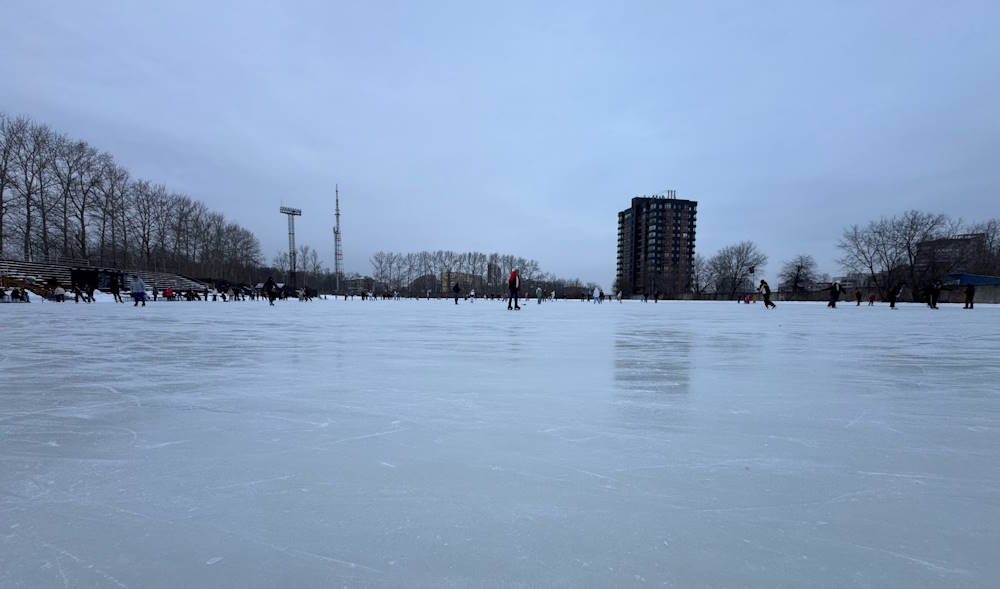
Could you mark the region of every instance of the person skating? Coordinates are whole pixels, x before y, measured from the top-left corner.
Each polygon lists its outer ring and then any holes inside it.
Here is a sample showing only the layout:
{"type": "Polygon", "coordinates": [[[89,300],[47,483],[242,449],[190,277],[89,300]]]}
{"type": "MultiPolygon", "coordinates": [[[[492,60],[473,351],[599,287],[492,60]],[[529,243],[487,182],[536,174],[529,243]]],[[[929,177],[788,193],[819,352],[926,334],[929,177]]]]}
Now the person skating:
{"type": "Polygon", "coordinates": [[[460,297],[461,288],[458,282],[455,282],[452,288],[453,293],[454,297],[454,303],[458,306],[459,295],[460,297]]]}
{"type": "Polygon", "coordinates": [[[536,292],[537,304],[541,304],[543,296],[543,292],[542,288],[540,286],[536,287],[536,292]]]}
{"type": "Polygon", "coordinates": [[[771,290],[768,284],[765,280],[761,279],[758,289],[762,296],[765,307],[765,309],[775,308],[777,306],[771,300],[771,290]]]}
{"type": "Polygon", "coordinates": [[[113,296],[114,302],[125,304],[121,296],[121,288],[117,278],[113,278],[111,282],[111,292],[113,296]]]}
{"type": "Polygon", "coordinates": [[[873,293],[869,295],[868,300],[868,306],[874,306],[875,303],[877,299],[877,294],[873,293]]]}
{"type": "Polygon", "coordinates": [[[964,309],[973,309],[974,307],[975,286],[972,284],[966,285],[965,294],[965,302],[964,309]]]}
{"type": "Polygon", "coordinates": [[[600,301],[601,297],[601,293],[599,289],[600,288],[595,287],[593,293],[593,300],[594,304],[598,304],[600,301]]]}
{"type": "Polygon", "coordinates": [[[836,304],[842,291],[841,287],[838,281],[831,284],[829,291],[829,295],[828,308],[836,308],[836,304]]]}
{"type": "Polygon", "coordinates": [[[941,289],[941,285],[939,281],[935,280],[930,284],[928,291],[929,296],[928,305],[931,309],[938,309],[937,303],[939,299],[941,289]]]}
{"type": "Polygon", "coordinates": [[[509,292],[508,303],[508,310],[512,310],[511,304],[513,301],[513,310],[521,310],[518,303],[519,291],[521,287],[521,280],[517,268],[514,268],[510,274],[508,280],[508,288],[509,292]]]}
{"type": "MultiPolygon", "coordinates": [[[[264,291],[269,302],[269,306],[274,306],[274,301],[276,297],[276,285],[272,277],[269,276],[267,280],[264,285],[264,291]]],[[[206,291],[206,300],[207,298],[207,289],[206,291]]]]}
{"type": "Polygon", "coordinates": [[[157,301],[159,292],[158,291],[157,287],[154,285],[152,290],[153,300],[155,302],[157,301]]]}
{"type": "Polygon", "coordinates": [[[857,289],[855,295],[856,300],[857,304],[856,306],[860,306],[862,301],[862,294],[860,290],[861,289],[857,289]]]}
{"type": "Polygon", "coordinates": [[[134,302],[134,306],[138,306],[141,301],[143,307],[145,307],[145,285],[141,278],[137,275],[133,274],[131,278],[131,294],[134,302]]]}
{"type": "Polygon", "coordinates": [[[905,283],[900,283],[898,286],[894,286],[890,289],[889,294],[890,309],[896,309],[896,303],[901,293],[905,283]]]}

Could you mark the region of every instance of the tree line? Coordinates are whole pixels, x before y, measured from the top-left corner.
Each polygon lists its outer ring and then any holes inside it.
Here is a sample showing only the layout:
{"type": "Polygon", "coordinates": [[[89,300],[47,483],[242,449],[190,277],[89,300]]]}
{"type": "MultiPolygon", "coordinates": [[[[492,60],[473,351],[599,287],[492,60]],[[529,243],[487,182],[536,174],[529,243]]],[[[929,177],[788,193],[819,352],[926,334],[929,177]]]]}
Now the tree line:
{"type": "Polygon", "coordinates": [[[452,282],[459,281],[467,288],[466,277],[472,277],[472,286],[505,293],[508,276],[513,269],[517,267],[524,289],[542,287],[546,293],[554,290],[565,295],[570,290],[593,289],[596,285],[589,283],[585,284],[577,279],[564,279],[542,271],[537,261],[509,254],[439,250],[404,253],[379,251],[371,256],[372,279],[390,291],[398,291],[402,293],[421,294],[429,290],[434,293],[440,291],[442,273],[454,275],[452,282]]]}
{"type": "MultiPolygon", "coordinates": [[[[901,214],[845,228],[837,245],[841,254],[837,262],[853,281],[885,298],[890,290],[904,284],[917,294],[932,281],[957,271],[1000,276],[1000,218],[970,224],[946,215],[910,210],[901,214]],[[936,240],[956,240],[935,247],[929,243],[936,240]]],[[[732,298],[755,290],[754,278],[768,262],[768,258],[751,240],[723,247],[708,259],[695,255],[692,270],[692,291],[694,295],[732,298]]],[[[800,254],[784,262],[778,274],[776,289],[789,294],[794,298],[826,288],[831,280],[829,275],[819,273],[815,258],[807,254],[800,254]]]]}
{"type": "Polygon", "coordinates": [[[64,261],[179,273],[197,277],[209,277],[240,281],[261,264],[261,246],[253,233],[189,196],[170,191],[166,186],[133,176],[109,154],[22,116],[13,117],[0,112],[0,257],[13,257],[28,261],[64,261]]]}
{"type": "Polygon", "coordinates": [[[839,262],[845,270],[865,279],[883,298],[890,290],[904,283],[914,290],[922,288],[928,281],[940,279],[943,275],[957,271],[996,275],[1000,274],[1000,219],[995,218],[982,222],[968,224],[960,219],[953,219],[946,215],[911,210],[902,214],[869,222],[865,225],[852,225],[844,230],[837,246],[841,253],[839,262]],[[941,248],[925,248],[922,261],[919,255],[922,244],[936,240],[956,239],[960,237],[967,238],[941,248]]]}

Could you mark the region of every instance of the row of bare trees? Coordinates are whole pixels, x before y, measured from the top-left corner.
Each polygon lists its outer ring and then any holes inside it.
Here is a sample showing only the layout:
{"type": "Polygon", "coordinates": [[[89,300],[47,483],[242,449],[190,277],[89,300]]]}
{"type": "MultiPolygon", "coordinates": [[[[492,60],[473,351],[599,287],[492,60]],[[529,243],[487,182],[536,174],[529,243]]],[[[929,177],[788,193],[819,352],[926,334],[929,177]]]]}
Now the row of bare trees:
{"type": "Polygon", "coordinates": [[[441,274],[448,273],[473,277],[473,281],[488,290],[505,291],[509,273],[516,267],[526,288],[542,287],[545,292],[555,291],[566,294],[567,289],[582,290],[596,286],[591,283],[585,284],[576,279],[562,279],[542,271],[538,261],[508,254],[438,250],[412,253],[377,252],[370,257],[372,276],[376,283],[391,291],[420,294],[428,290],[435,293],[441,289],[441,274]]]}
{"type": "Polygon", "coordinates": [[[853,225],[845,229],[837,245],[842,254],[839,261],[845,270],[864,277],[883,297],[903,282],[916,291],[930,280],[940,279],[941,275],[957,271],[986,274],[1000,274],[1000,219],[995,218],[984,222],[968,224],[944,215],[911,210],[900,215],[872,221],[865,225],[853,225]],[[966,243],[955,243],[946,254],[936,256],[933,248],[924,248],[924,260],[919,260],[920,243],[963,236],[966,243]]]}
{"type": "Polygon", "coordinates": [[[168,271],[203,277],[243,280],[249,270],[261,264],[260,244],[255,236],[248,230],[185,195],[171,192],[163,185],[132,177],[112,156],[82,141],[72,139],[25,117],[12,117],[0,112],[0,257],[12,257],[30,261],[71,260],[118,267],[168,271]]]}

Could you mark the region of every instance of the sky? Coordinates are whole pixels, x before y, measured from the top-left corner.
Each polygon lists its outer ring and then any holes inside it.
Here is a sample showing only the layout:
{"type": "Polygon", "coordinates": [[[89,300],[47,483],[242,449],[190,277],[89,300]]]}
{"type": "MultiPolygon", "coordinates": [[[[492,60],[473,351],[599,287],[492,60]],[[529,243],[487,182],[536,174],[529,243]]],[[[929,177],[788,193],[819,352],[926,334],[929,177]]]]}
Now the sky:
{"type": "Polygon", "coordinates": [[[996,188],[1000,179],[1000,64],[1000,2],[979,2],[475,2],[59,2],[7,0],[0,42],[0,112],[23,114],[111,153],[134,174],[196,198],[255,232],[268,260],[287,246],[287,219],[277,211],[282,204],[303,209],[296,223],[297,242],[317,248],[332,267],[334,186],[340,185],[345,271],[368,274],[373,251],[468,250],[508,253],[536,259],[545,271],[611,286],[616,270],[617,212],[629,206],[630,197],[672,190],[699,203],[696,250],[707,257],[725,245],[752,239],[770,258],[765,274],[772,281],[783,261],[801,253],[815,256],[822,272],[838,275],[836,242],[845,226],[916,208],[976,221],[1000,215],[996,188]]]}

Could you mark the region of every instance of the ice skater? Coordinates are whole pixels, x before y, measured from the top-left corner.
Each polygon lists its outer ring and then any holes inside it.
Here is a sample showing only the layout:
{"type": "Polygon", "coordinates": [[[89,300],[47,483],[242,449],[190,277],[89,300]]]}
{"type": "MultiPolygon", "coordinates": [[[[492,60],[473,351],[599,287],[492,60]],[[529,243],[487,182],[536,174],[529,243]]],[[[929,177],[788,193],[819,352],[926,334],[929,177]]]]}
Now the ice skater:
{"type": "Polygon", "coordinates": [[[963,309],[973,309],[974,307],[975,286],[972,284],[966,285],[965,294],[965,302],[963,309]]]}
{"type": "MultiPolygon", "coordinates": [[[[269,276],[267,280],[264,285],[264,291],[267,298],[269,302],[269,306],[274,306],[274,301],[276,297],[276,285],[272,277],[269,276]]],[[[207,289],[205,295],[207,301],[207,289]]]]}
{"type": "Polygon", "coordinates": [[[763,279],[761,279],[760,284],[758,290],[761,294],[763,298],[764,306],[765,310],[777,307],[771,300],[771,290],[767,282],[763,279]]]}
{"type": "Polygon", "coordinates": [[[890,288],[889,295],[890,309],[896,309],[896,303],[901,293],[905,283],[901,283],[890,288]]]}
{"type": "Polygon", "coordinates": [[[928,306],[932,309],[937,310],[938,308],[937,304],[939,299],[941,288],[941,283],[935,279],[930,285],[928,289],[928,306]]]}
{"type": "Polygon", "coordinates": [[[877,294],[873,293],[869,295],[868,300],[868,306],[874,306],[875,303],[877,299],[877,294]]]}
{"type": "Polygon", "coordinates": [[[836,308],[836,303],[838,302],[842,289],[838,281],[831,284],[829,291],[829,295],[828,308],[836,308]]]}
{"type": "Polygon", "coordinates": [[[519,291],[521,287],[521,280],[517,268],[513,268],[508,279],[508,310],[512,310],[511,304],[513,301],[513,310],[520,310],[518,302],[519,291]]]}
{"type": "Polygon", "coordinates": [[[543,296],[543,291],[542,289],[539,285],[536,289],[537,304],[541,304],[543,296]]]}
{"type": "Polygon", "coordinates": [[[595,287],[593,293],[593,300],[594,304],[598,304],[599,303],[601,298],[601,294],[599,288],[595,287]]]}
{"type": "Polygon", "coordinates": [[[461,291],[461,288],[458,282],[455,282],[452,288],[454,299],[455,305],[458,305],[458,302],[461,291]]]}
{"type": "Polygon", "coordinates": [[[135,273],[131,277],[131,293],[134,303],[133,307],[137,307],[140,302],[144,308],[145,306],[145,295],[146,295],[144,282],[135,273]]]}
{"type": "Polygon", "coordinates": [[[860,290],[861,289],[856,289],[855,297],[856,299],[857,305],[855,306],[861,306],[862,298],[862,294],[860,290]]]}
{"type": "Polygon", "coordinates": [[[111,292],[113,296],[114,302],[125,304],[121,296],[121,287],[119,283],[117,278],[113,278],[111,282],[111,292]]]}

